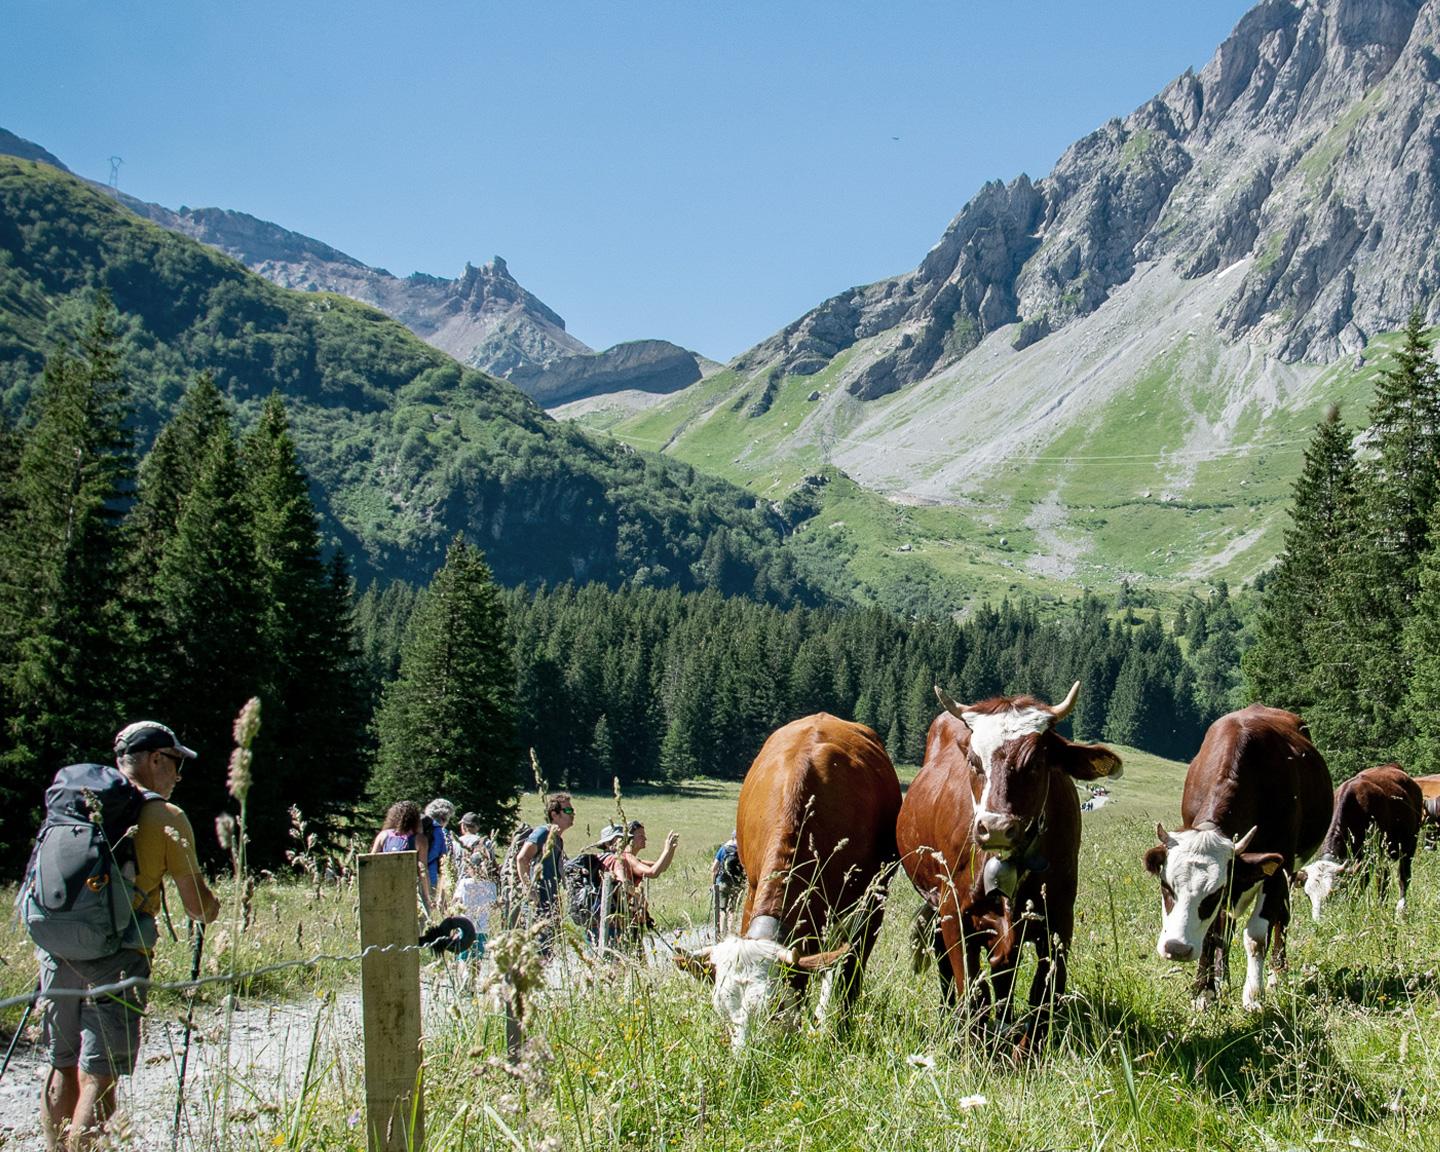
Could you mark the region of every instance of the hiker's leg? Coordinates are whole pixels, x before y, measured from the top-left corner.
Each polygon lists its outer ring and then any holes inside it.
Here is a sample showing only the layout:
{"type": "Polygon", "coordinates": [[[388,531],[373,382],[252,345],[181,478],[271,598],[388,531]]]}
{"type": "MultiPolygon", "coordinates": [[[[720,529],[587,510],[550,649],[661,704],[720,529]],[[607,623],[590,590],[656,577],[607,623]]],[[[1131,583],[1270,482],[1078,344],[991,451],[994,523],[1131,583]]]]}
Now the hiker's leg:
{"type": "Polygon", "coordinates": [[[75,1107],[67,1146],[68,1152],[81,1152],[96,1146],[103,1135],[105,1125],[113,1109],[116,1077],[94,1074],[81,1070],[78,1077],[79,1083],[78,1099],[75,1107]]]}
{"type": "Polygon", "coordinates": [[[54,1152],[62,1147],[75,1110],[79,1095],[78,1069],[74,1067],[66,1068],[52,1068],[42,1089],[41,1109],[42,1129],[45,1139],[47,1152],[54,1152]]]}

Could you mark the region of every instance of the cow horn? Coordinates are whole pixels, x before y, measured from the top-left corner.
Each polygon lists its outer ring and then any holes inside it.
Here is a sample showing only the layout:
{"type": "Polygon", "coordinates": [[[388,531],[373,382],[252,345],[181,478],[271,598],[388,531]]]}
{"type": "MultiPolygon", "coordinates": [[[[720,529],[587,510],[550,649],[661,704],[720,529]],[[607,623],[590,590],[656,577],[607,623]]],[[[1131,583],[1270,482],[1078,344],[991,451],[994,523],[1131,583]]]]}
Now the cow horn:
{"type": "Polygon", "coordinates": [[[1236,855],[1244,852],[1253,839],[1258,830],[1258,825],[1251,828],[1244,836],[1233,841],[1233,849],[1236,855]]]}
{"type": "Polygon", "coordinates": [[[945,710],[964,723],[963,713],[970,710],[968,705],[957,704],[937,683],[933,688],[940,703],[945,710]]]}
{"type": "Polygon", "coordinates": [[[1063,701],[1052,709],[1055,721],[1057,722],[1065,718],[1073,709],[1080,691],[1080,682],[1076,681],[1063,701]]]}

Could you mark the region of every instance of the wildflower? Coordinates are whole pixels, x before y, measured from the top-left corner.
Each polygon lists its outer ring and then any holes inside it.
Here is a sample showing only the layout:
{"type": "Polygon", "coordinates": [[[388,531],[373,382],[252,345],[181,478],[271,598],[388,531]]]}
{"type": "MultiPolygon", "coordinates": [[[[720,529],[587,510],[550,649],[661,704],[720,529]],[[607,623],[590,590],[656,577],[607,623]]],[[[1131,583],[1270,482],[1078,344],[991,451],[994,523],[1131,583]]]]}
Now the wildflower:
{"type": "Polygon", "coordinates": [[[912,1054],[906,1057],[907,1063],[914,1067],[928,1071],[933,1070],[935,1066],[935,1062],[934,1058],[928,1055],[920,1054],[912,1054]]]}
{"type": "Polygon", "coordinates": [[[984,1106],[988,1103],[988,1099],[982,1094],[974,1094],[960,1098],[956,1103],[956,1106],[963,1111],[973,1110],[984,1106]]]}
{"type": "Polygon", "coordinates": [[[356,1107],[347,1118],[347,1123],[348,1127],[353,1128],[359,1125],[361,1121],[361,1110],[356,1107]]]}

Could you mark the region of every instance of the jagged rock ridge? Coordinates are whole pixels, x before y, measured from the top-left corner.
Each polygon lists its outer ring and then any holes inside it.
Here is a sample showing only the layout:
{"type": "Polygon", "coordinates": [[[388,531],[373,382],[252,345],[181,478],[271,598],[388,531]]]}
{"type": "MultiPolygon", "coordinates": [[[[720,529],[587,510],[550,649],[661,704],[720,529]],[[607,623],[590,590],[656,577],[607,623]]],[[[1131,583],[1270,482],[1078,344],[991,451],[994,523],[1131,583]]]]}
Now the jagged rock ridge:
{"type": "MultiPolygon", "coordinates": [[[[466,364],[506,378],[546,406],[622,389],[666,394],[701,379],[701,359],[689,351],[662,340],[631,341],[597,353],[568,332],[563,318],[518,283],[501,257],[478,267],[467,263],[461,276],[454,280],[418,273],[402,278],[365,263],[318,240],[242,212],[215,208],[171,209],[122,194],[118,198],[140,216],[220,250],[281,287],[333,292],[373,305],[403,323],[424,340],[466,364]]],[[[42,162],[69,172],[63,163],[40,146],[0,128],[0,153],[42,162]]]]}
{"type": "Polygon", "coordinates": [[[1431,241],[1440,222],[1440,0],[1265,0],[1247,14],[1200,73],[1187,72],[1123,120],[1115,119],[1071,146],[1045,179],[990,183],[962,210],[918,268],[906,275],[840,293],[737,360],[742,371],[817,372],[844,349],[875,335],[889,335],[847,375],[846,388],[862,400],[884,395],[955,363],[998,327],[1018,323],[1014,345],[1022,348],[1094,310],[1143,263],[1170,258],[1187,278],[1210,274],[1250,257],[1250,264],[1218,316],[1222,334],[1248,340],[1284,361],[1330,361],[1357,350],[1377,331],[1397,328],[1415,305],[1440,319],[1440,254],[1431,241]]]}

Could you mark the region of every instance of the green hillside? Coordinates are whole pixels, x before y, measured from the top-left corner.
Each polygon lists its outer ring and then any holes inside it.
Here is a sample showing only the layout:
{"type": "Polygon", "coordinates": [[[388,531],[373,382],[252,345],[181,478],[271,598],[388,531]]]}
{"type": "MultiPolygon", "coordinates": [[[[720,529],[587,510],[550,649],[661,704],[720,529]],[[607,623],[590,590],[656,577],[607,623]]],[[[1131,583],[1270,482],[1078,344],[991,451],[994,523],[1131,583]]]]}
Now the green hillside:
{"type": "Polygon", "coordinates": [[[437,567],[447,542],[458,529],[484,548],[497,577],[506,583],[576,580],[718,588],[782,601],[815,599],[810,589],[796,581],[782,548],[782,526],[765,504],[739,488],[698,474],[687,464],[640,452],[554,421],[510,384],[463,367],[379,312],[339,296],[281,290],[209,248],[140,220],[101,191],[47,165],[0,156],[0,414],[15,423],[50,349],[73,336],[96,288],[108,290],[121,314],[142,447],[197,372],[208,369],[248,423],[272,389],[284,395],[330,540],[352,552],[361,573],[423,578],[437,567]]]}
{"type": "Polygon", "coordinates": [[[903,445],[927,424],[949,418],[943,388],[921,401],[898,395],[871,402],[831,396],[855,350],[839,355],[821,374],[774,379],[722,372],[647,410],[618,419],[602,410],[580,419],[638,448],[661,451],[777,502],[805,498],[816,512],[792,543],[799,564],[832,574],[838,569],[855,597],[900,608],[961,608],[967,602],[1020,594],[1069,598],[1082,586],[1102,591],[1137,582],[1165,597],[1222,578],[1239,585],[1265,569],[1281,548],[1291,489],[1312,431],[1329,403],[1339,403],[1349,425],[1363,425],[1375,377],[1396,337],[1388,335],[1371,343],[1359,368],[1350,362],[1310,371],[1290,393],[1276,398],[1274,385],[1247,365],[1238,376],[1216,337],[1189,335],[1095,404],[964,481],[960,496],[944,499],[862,486],[828,463],[846,458],[835,446],[872,438],[877,452],[899,452],[908,472],[905,489],[918,488],[952,461],[945,453],[907,450],[903,445]],[[1204,428],[1224,423],[1227,438],[1219,447],[1205,441],[1204,428]],[[830,483],[805,482],[822,472],[830,483]]]}

